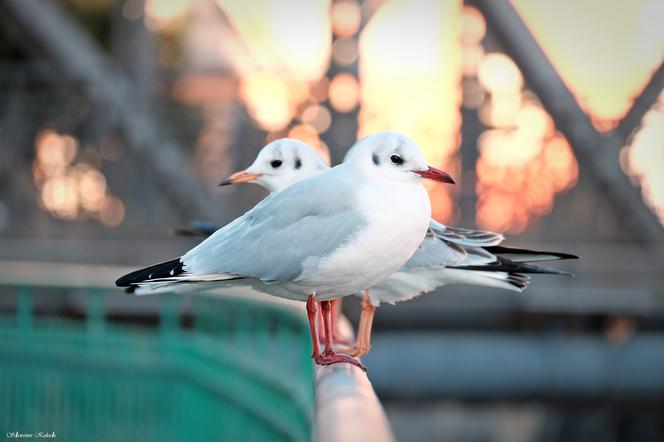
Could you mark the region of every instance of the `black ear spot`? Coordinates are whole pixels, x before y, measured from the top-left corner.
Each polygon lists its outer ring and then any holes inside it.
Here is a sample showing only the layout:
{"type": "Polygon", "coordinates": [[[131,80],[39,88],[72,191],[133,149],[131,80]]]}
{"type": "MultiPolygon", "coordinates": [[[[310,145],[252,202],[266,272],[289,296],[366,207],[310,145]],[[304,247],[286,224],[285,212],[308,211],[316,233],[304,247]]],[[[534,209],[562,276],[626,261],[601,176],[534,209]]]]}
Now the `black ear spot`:
{"type": "Polygon", "coordinates": [[[372,155],[372,160],[375,165],[380,165],[380,161],[378,155],[374,153],[372,155]]]}
{"type": "Polygon", "coordinates": [[[295,169],[300,169],[302,166],[302,162],[300,158],[296,158],[295,163],[295,169]]]}

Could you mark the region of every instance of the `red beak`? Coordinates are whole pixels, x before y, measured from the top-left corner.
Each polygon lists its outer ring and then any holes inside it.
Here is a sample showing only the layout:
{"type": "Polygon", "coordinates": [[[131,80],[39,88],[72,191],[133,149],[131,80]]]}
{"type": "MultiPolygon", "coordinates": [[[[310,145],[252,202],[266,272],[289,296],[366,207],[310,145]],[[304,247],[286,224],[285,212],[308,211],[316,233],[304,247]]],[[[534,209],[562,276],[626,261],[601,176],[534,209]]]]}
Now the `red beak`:
{"type": "Polygon", "coordinates": [[[429,166],[427,170],[411,170],[415,173],[425,178],[441,182],[452,184],[456,184],[455,180],[451,176],[445,172],[436,168],[429,166]]]}

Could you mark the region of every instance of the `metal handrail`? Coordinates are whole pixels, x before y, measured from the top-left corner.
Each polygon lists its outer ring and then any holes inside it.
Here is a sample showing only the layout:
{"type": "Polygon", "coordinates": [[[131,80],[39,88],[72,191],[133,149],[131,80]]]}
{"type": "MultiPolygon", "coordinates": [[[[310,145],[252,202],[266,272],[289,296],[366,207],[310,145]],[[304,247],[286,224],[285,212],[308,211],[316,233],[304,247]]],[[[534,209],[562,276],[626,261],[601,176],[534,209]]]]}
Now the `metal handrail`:
{"type": "MultiPolygon", "coordinates": [[[[340,363],[322,367],[317,366],[315,376],[316,414],[316,426],[315,433],[317,442],[385,442],[394,440],[390,426],[382,406],[375,392],[367,374],[357,367],[348,363],[340,363]]],[[[339,337],[348,342],[353,341],[353,328],[343,314],[337,318],[337,333],[339,337]]]]}
{"type": "Polygon", "coordinates": [[[316,374],[316,442],[385,442],[394,440],[391,430],[382,406],[375,393],[366,373],[354,365],[343,363],[318,368],[316,374]]]}
{"type": "MultiPolygon", "coordinates": [[[[315,438],[319,442],[354,441],[381,442],[394,440],[390,427],[381,404],[377,397],[366,373],[351,364],[335,364],[327,367],[317,367],[315,375],[316,411],[315,422],[315,438]]],[[[0,270],[0,285],[19,287],[28,279],[30,287],[48,286],[49,276],[56,272],[56,266],[60,273],[59,282],[68,282],[68,284],[58,284],[63,287],[89,289],[96,285],[97,291],[112,287],[112,277],[122,273],[123,268],[112,266],[99,266],[72,264],[55,266],[47,263],[13,263],[5,262],[8,266],[0,270]],[[28,277],[35,269],[45,276],[41,278],[28,277]],[[97,284],[93,285],[91,278],[85,275],[94,275],[97,284]]],[[[288,310],[304,310],[302,303],[282,301],[276,298],[252,296],[245,297],[225,296],[242,302],[256,304],[256,308],[270,303],[272,308],[288,310]]],[[[18,320],[26,323],[25,327],[30,328],[31,316],[31,296],[19,296],[18,320]]],[[[99,317],[94,297],[84,296],[84,303],[80,306],[87,311],[88,323],[99,317]]],[[[171,329],[176,322],[168,320],[170,302],[162,302],[161,306],[162,328],[171,329]]],[[[351,325],[342,317],[339,322],[341,338],[351,341],[353,336],[351,325]]],[[[203,307],[209,297],[197,299],[203,307]]],[[[189,305],[187,309],[198,310],[195,306],[189,305]]],[[[205,323],[201,321],[200,326],[205,330],[205,323]]],[[[106,310],[113,306],[106,302],[106,310]]],[[[208,309],[208,313],[212,313],[215,309],[208,309]]]]}

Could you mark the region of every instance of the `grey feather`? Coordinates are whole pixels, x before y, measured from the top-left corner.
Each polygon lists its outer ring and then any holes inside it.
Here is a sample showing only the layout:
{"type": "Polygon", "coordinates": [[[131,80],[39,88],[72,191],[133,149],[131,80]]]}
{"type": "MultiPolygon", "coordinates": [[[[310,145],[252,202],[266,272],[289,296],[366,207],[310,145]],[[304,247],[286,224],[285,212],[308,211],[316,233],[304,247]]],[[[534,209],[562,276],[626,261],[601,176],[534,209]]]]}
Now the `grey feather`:
{"type": "Polygon", "coordinates": [[[474,247],[483,247],[494,246],[502,242],[504,238],[503,234],[488,231],[476,230],[453,227],[446,226],[433,220],[430,221],[429,232],[433,235],[443,240],[463,246],[474,247]]]}
{"type": "Polygon", "coordinates": [[[367,224],[358,208],[352,182],[335,172],[335,168],[323,174],[305,179],[272,194],[244,215],[222,228],[182,257],[185,272],[198,273],[225,273],[258,278],[264,282],[295,281],[302,272],[302,263],[308,258],[320,259],[350,241],[367,224]]]}

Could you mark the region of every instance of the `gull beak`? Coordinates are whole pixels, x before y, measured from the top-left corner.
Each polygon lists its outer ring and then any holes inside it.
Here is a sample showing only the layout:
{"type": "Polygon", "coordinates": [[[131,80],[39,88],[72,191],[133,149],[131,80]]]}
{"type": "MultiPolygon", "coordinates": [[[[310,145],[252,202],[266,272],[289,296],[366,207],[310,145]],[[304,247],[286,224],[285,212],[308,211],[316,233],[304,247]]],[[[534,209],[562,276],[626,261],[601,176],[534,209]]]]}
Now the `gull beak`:
{"type": "Polygon", "coordinates": [[[416,173],[424,178],[446,183],[452,184],[456,184],[455,180],[451,176],[445,172],[434,167],[428,166],[428,169],[424,170],[412,170],[412,172],[416,173]]]}
{"type": "Polygon", "coordinates": [[[241,171],[234,173],[222,181],[218,186],[223,186],[254,181],[254,180],[264,174],[261,173],[253,173],[246,171],[241,171]]]}

